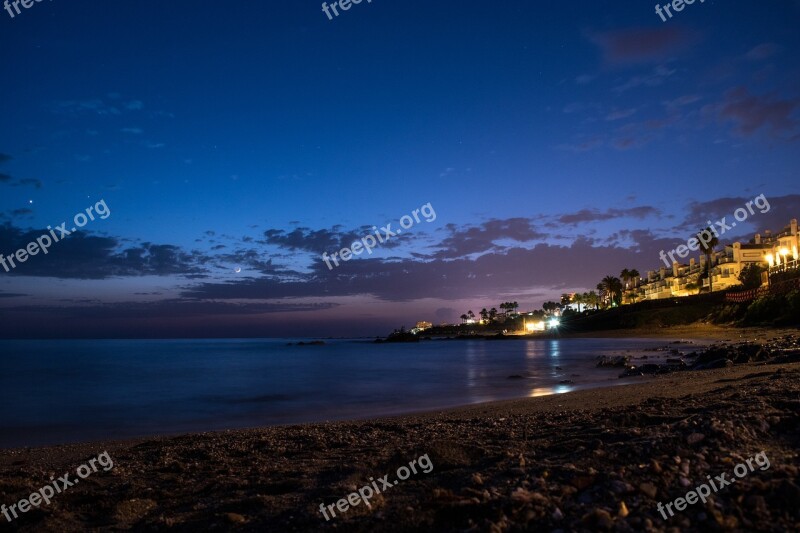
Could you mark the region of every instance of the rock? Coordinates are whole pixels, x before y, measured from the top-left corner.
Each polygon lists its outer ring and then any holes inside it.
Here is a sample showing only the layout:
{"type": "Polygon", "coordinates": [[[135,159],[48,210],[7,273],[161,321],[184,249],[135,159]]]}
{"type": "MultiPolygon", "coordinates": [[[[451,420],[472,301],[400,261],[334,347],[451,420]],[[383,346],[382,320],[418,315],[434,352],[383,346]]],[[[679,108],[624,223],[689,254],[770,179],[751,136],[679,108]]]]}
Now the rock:
{"type": "Polygon", "coordinates": [[[653,484],[649,483],[641,483],[639,486],[640,491],[652,499],[655,499],[657,494],[657,488],[653,484]]]}
{"type": "Polygon", "coordinates": [[[687,438],[687,440],[688,444],[693,445],[698,443],[705,439],[705,435],[704,434],[695,432],[695,433],[690,434],[687,438]]]}
{"type": "Polygon", "coordinates": [[[603,530],[612,530],[614,523],[613,519],[609,513],[603,509],[595,508],[594,510],[587,514],[582,519],[582,523],[587,526],[603,530]]]}
{"type": "Polygon", "coordinates": [[[629,365],[630,360],[630,356],[615,356],[613,357],[605,356],[598,357],[597,367],[625,367],[629,365]]]}
{"type": "Polygon", "coordinates": [[[226,513],[225,517],[228,522],[232,524],[243,524],[247,523],[247,519],[243,515],[236,513],[226,513]]]}

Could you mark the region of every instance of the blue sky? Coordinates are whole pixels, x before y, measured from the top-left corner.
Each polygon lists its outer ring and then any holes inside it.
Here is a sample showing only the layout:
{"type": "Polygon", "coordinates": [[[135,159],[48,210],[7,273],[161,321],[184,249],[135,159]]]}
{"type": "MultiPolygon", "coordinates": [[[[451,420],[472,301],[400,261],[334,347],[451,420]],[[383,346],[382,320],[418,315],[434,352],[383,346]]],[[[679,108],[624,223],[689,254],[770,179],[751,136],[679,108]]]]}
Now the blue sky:
{"type": "Polygon", "coordinates": [[[0,71],[4,76],[0,114],[0,254],[11,255],[34,236],[104,198],[113,213],[7,273],[0,269],[0,335],[39,335],[38,319],[60,322],[41,335],[188,335],[375,334],[422,318],[438,322],[512,298],[531,309],[565,291],[591,289],[605,274],[658,268],[658,250],[672,248],[701,226],[762,192],[774,209],[754,216],[729,237],[782,227],[800,213],[797,169],[800,135],[800,1],[779,0],[765,5],[743,1],[695,3],[664,23],[648,3],[574,2],[363,2],[329,21],[316,2],[178,2],[39,2],[12,18],[0,10],[0,71]],[[436,209],[436,221],[417,225],[381,249],[328,272],[319,254],[336,252],[374,225],[383,226],[429,202],[436,209]]]}

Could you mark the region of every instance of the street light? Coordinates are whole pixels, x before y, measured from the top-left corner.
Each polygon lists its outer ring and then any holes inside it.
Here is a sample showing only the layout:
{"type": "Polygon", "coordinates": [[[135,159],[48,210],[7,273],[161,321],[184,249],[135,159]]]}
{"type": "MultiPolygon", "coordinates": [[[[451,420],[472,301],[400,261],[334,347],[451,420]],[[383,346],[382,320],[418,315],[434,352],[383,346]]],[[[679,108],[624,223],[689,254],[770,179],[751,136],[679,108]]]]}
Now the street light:
{"type": "Polygon", "coordinates": [[[786,270],[788,266],[786,257],[790,251],[785,247],[780,250],[780,253],[783,257],[784,270],[786,270]]]}

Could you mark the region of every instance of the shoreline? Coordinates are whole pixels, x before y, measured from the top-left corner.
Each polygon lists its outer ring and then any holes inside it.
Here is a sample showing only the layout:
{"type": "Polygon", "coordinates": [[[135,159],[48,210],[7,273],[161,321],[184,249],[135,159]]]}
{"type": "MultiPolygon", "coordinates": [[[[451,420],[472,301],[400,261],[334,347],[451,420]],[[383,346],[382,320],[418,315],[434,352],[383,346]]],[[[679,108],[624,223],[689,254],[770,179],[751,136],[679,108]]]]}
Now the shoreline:
{"type": "MultiPolygon", "coordinates": [[[[50,507],[33,510],[14,524],[26,529],[164,528],[205,529],[213,525],[224,530],[256,531],[313,530],[344,527],[354,531],[421,529],[425,530],[510,529],[539,526],[554,529],[699,529],[720,527],[754,529],[760,524],[787,525],[799,518],[797,476],[800,465],[797,427],[800,410],[800,363],[764,363],[760,361],[710,370],[685,371],[641,378],[642,382],[531,398],[514,399],[365,420],[303,424],[0,451],[0,503],[10,504],[40,488],[51,475],[62,475],[106,450],[114,460],[114,470],[98,473],[56,498],[50,507]],[[773,465],[712,496],[717,505],[696,505],[664,521],[655,509],[658,502],[670,502],[704,481],[707,475],[729,472],[735,464],[763,450],[773,465]],[[336,502],[367,483],[426,453],[434,466],[430,474],[416,475],[372,499],[372,507],[356,507],[326,522],[317,506],[336,502]]],[[[777,333],[748,331],[748,338],[777,333]]]]}

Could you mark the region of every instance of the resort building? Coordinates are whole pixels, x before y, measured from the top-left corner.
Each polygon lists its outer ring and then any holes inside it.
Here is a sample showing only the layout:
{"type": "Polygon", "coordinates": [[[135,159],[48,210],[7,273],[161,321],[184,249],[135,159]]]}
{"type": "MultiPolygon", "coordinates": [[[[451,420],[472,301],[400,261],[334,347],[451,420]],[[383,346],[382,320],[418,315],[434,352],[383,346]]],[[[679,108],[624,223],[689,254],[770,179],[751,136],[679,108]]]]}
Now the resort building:
{"type": "MultiPolygon", "coordinates": [[[[711,279],[713,291],[724,290],[739,284],[738,276],[748,264],[758,264],[768,269],[769,275],[785,270],[798,268],[798,249],[800,245],[797,219],[793,219],[782,231],[776,234],[767,231],[762,235],[757,233],[749,243],[736,242],[724,246],[723,250],[715,251],[711,256],[711,279]]],[[[630,289],[624,293],[623,303],[633,303],[639,301],[686,296],[696,294],[702,289],[707,292],[709,280],[705,278],[701,279],[706,270],[706,256],[702,253],[697,259],[691,258],[688,264],[673,263],[672,268],[662,267],[657,271],[649,271],[646,278],[640,280],[630,289]]]]}

